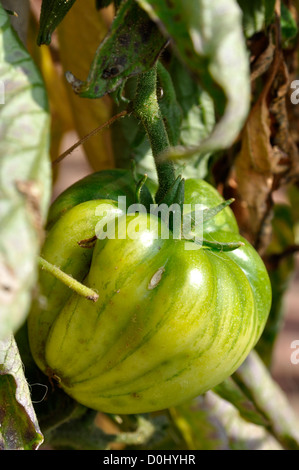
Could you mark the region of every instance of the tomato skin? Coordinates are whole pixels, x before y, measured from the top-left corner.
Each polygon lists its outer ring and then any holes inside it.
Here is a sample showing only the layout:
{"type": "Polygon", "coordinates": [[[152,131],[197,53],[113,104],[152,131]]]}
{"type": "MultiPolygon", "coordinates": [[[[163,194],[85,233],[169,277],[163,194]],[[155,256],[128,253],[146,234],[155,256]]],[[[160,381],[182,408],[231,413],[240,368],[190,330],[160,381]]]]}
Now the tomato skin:
{"type": "MultiPolygon", "coordinates": [[[[93,252],[92,248],[85,248],[78,245],[80,241],[90,239],[95,236],[96,225],[107,215],[99,213],[107,207],[111,217],[118,216],[120,211],[117,204],[118,196],[124,196],[128,207],[136,202],[136,184],[131,170],[117,169],[111,169],[92,173],[75,183],[58,196],[50,207],[47,224],[47,236],[41,254],[47,261],[57,266],[63,271],[82,282],[88,273],[93,252]]],[[[31,351],[38,366],[46,373],[48,369],[45,359],[45,347],[50,328],[61,309],[71,295],[71,290],[50,274],[41,270],[39,277],[39,287],[40,291],[38,297],[33,300],[32,307],[28,319],[28,327],[31,351]]],[[[153,194],[156,188],[155,183],[147,179],[147,185],[143,187],[144,195],[153,194]]],[[[141,179],[141,174],[136,176],[141,179]]]]}
{"type": "MultiPolygon", "coordinates": [[[[29,336],[40,366],[45,372],[54,374],[60,378],[62,388],[77,401],[91,408],[110,413],[141,413],[164,409],[201,394],[218,384],[235,371],[258,341],[266,322],[271,302],[271,290],[268,275],[261,259],[251,245],[239,235],[237,225],[231,209],[225,208],[204,226],[204,238],[220,242],[244,241],[244,246],[228,252],[200,246],[194,251],[194,242],[163,237],[168,229],[162,221],[150,214],[124,215],[107,223],[108,227],[116,224],[116,236],[120,227],[125,226],[125,236],[97,241],[91,253],[91,265],[87,264],[87,274],[83,282],[99,294],[99,301],[93,303],[74,293],[66,297],[56,309],[56,316],[50,316],[42,343],[36,346],[36,325],[41,316],[37,308],[29,324],[29,336]],[[134,234],[132,226],[138,221],[140,230],[134,234]],[[162,234],[156,237],[158,227],[162,234]]],[[[186,180],[185,204],[199,202],[207,207],[213,207],[224,201],[213,187],[200,180],[186,180]]],[[[64,238],[63,230],[64,222],[55,230],[64,238]]],[[[47,240],[45,246],[47,255],[51,255],[51,246],[47,240]]],[[[70,218],[76,207],[69,211],[70,218]]],[[[59,237],[52,242],[58,244],[59,237]]]]}
{"type": "MultiPolygon", "coordinates": [[[[207,223],[204,227],[204,237],[212,241],[217,241],[221,243],[227,243],[240,241],[245,244],[244,249],[233,250],[227,253],[227,256],[235,262],[243,271],[251,284],[258,307],[260,318],[259,337],[263,330],[265,322],[265,316],[267,317],[270,310],[272,298],[271,286],[268,274],[263,262],[256,251],[247,240],[240,236],[237,222],[231,208],[227,207],[207,223]]],[[[185,185],[185,202],[195,204],[199,200],[203,206],[212,207],[223,202],[223,198],[219,194],[217,190],[206,182],[202,180],[188,179],[185,185]]]]}
{"type": "MultiPolygon", "coordinates": [[[[50,208],[48,218],[47,227],[48,231],[62,215],[76,205],[88,201],[97,199],[112,200],[117,201],[119,196],[125,196],[128,206],[135,203],[135,195],[134,178],[131,171],[122,169],[109,169],[93,173],[80,180],[72,185],[61,194],[53,203],[50,208]]],[[[154,183],[148,180],[147,185],[153,193],[155,189],[154,183]]]]}
{"type": "MultiPolygon", "coordinates": [[[[112,216],[119,211],[117,204],[111,200],[91,200],[79,204],[70,209],[60,217],[48,232],[41,254],[42,257],[82,283],[88,272],[92,256],[92,249],[80,247],[77,242],[92,238],[95,234],[95,226],[103,218],[95,213],[103,205],[110,205],[112,216]]],[[[49,273],[40,270],[39,277],[39,296],[33,300],[32,307],[28,317],[28,327],[31,351],[38,366],[46,373],[47,367],[44,356],[45,346],[49,331],[57,315],[72,293],[70,289],[49,273]]]]}
{"type": "MultiPolygon", "coordinates": [[[[215,188],[205,181],[192,178],[188,178],[185,183],[185,198],[184,203],[186,208],[189,203],[192,207],[199,203],[204,207],[209,208],[214,207],[223,202],[223,199],[215,188]]],[[[231,209],[227,207],[204,225],[204,233],[206,234],[210,232],[225,231],[239,234],[239,230],[237,222],[231,209]]]]}

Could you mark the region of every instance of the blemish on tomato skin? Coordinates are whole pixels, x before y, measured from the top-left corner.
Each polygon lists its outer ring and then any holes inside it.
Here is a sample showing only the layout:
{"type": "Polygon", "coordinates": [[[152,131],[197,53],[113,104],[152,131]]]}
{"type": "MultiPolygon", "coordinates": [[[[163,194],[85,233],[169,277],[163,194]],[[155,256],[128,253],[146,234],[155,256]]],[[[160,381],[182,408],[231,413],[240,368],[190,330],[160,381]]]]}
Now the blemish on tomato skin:
{"type": "Polygon", "coordinates": [[[150,290],[154,289],[158,285],[161,280],[162,276],[165,271],[165,269],[162,265],[162,267],[160,267],[152,277],[148,285],[148,289],[150,290]]]}
{"type": "Polygon", "coordinates": [[[131,320],[134,324],[135,322],[136,324],[137,318],[136,314],[134,314],[131,319],[131,320]]]}

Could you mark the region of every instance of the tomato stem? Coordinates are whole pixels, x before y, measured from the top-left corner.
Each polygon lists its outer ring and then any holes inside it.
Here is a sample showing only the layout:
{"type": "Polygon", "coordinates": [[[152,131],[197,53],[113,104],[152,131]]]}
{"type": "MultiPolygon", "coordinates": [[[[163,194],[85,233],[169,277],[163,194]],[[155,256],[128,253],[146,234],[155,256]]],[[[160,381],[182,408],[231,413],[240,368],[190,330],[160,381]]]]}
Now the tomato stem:
{"type": "Polygon", "coordinates": [[[139,76],[136,93],[133,104],[133,111],[137,119],[141,121],[144,126],[150,142],[157,173],[159,186],[156,195],[156,202],[159,203],[175,181],[175,174],[174,165],[172,161],[161,158],[161,156],[166,150],[170,148],[170,143],[158,102],[157,93],[157,67],[156,64],[153,68],[139,76]]]}
{"type": "Polygon", "coordinates": [[[47,272],[51,274],[67,286],[80,295],[84,297],[89,300],[96,302],[99,298],[98,294],[91,289],[84,285],[67,274],[60,269],[56,266],[50,263],[43,258],[39,256],[38,260],[40,267],[47,272]]]}

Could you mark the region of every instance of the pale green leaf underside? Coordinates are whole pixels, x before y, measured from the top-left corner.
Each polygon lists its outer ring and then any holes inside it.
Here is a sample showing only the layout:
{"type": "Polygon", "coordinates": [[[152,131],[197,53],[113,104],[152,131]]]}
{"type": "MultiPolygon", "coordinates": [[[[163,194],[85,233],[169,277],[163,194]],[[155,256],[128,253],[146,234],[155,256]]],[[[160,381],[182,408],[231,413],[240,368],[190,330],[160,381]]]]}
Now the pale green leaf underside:
{"type": "Polygon", "coordinates": [[[36,279],[37,256],[41,241],[41,231],[48,207],[51,189],[51,173],[48,155],[49,119],[46,94],[41,77],[30,56],[24,48],[11,27],[7,14],[0,5],[0,157],[0,339],[5,338],[11,331],[15,332],[25,319],[30,305],[31,295],[36,279]]]}
{"type": "Polygon", "coordinates": [[[19,353],[13,335],[4,341],[0,341],[0,450],[36,450],[43,441],[43,437],[41,433],[31,401],[30,392],[24,375],[23,368],[19,353]]]}
{"type": "Polygon", "coordinates": [[[139,4],[160,27],[166,34],[171,36],[175,49],[183,62],[187,65],[194,75],[209,93],[214,100],[216,107],[223,108],[222,115],[209,136],[198,144],[187,147],[173,147],[168,155],[173,158],[179,158],[201,152],[208,152],[226,148],[232,145],[243,125],[249,111],[250,93],[249,63],[242,26],[242,15],[239,7],[235,0],[180,0],[164,2],[157,0],[136,0],[139,4]]]}

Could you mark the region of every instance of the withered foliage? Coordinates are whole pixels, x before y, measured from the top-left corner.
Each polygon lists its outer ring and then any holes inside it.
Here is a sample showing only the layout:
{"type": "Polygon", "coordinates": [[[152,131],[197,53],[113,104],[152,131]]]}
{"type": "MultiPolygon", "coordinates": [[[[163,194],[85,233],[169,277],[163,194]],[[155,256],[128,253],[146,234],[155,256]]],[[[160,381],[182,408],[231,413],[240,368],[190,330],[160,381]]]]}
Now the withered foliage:
{"type": "Polygon", "coordinates": [[[280,31],[280,19],[276,10],[276,21],[267,32],[257,34],[248,40],[248,45],[251,55],[252,106],[248,118],[238,141],[235,146],[236,150],[230,158],[231,166],[225,174],[224,191],[227,195],[235,197],[234,209],[243,235],[252,242],[262,254],[269,244],[271,234],[271,224],[272,212],[276,191],[282,191],[290,183],[295,184],[299,179],[299,133],[298,118],[299,110],[291,101],[291,82],[296,79],[297,61],[297,43],[288,48],[283,48],[280,31]]]}

